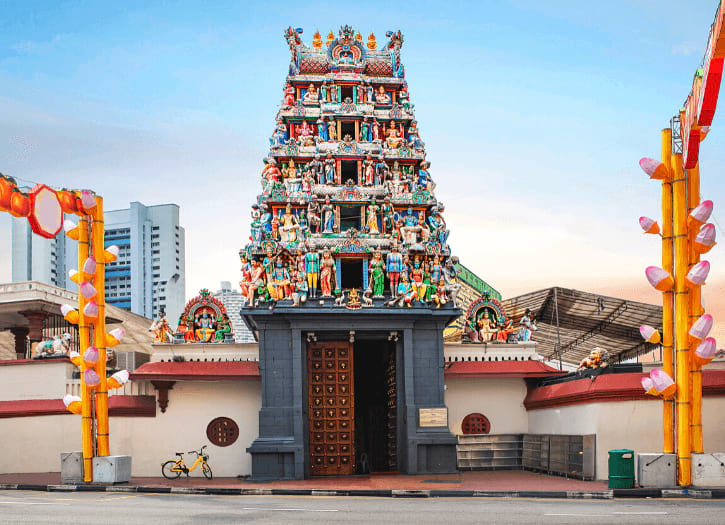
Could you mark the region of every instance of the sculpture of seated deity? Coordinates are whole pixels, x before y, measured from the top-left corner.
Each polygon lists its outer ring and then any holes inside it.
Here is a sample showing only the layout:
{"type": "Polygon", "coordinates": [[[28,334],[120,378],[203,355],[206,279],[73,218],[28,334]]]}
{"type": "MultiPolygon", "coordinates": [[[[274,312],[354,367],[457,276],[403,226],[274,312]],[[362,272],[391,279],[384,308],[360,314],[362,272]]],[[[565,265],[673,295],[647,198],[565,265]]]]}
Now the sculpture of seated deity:
{"type": "Polygon", "coordinates": [[[205,313],[196,318],[194,324],[196,328],[194,332],[197,341],[205,343],[212,341],[216,331],[215,326],[217,321],[207,313],[205,313]]]}
{"type": "Polygon", "coordinates": [[[388,148],[395,149],[399,148],[399,147],[404,140],[399,136],[397,128],[392,128],[389,133],[388,137],[386,139],[386,145],[388,148]]]}
{"type": "Polygon", "coordinates": [[[319,93],[314,84],[310,83],[306,92],[303,98],[304,102],[317,102],[319,99],[319,93]]]}
{"type": "Polygon", "coordinates": [[[390,102],[390,97],[385,91],[384,86],[379,86],[377,93],[376,91],[375,102],[378,104],[389,104],[390,102]]]}

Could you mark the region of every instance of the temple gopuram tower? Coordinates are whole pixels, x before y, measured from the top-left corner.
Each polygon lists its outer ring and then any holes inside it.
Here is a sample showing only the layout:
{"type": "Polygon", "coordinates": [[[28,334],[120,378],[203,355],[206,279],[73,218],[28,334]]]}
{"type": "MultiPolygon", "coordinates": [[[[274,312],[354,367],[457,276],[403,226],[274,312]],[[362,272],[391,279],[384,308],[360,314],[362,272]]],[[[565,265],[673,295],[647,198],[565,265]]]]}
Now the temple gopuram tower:
{"type": "Polygon", "coordinates": [[[299,479],[315,476],[390,471],[413,474],[456,471],[456,439],[449,431],[444,396],[443,328],[461,314],[455,303],[458,289],[441,202],[437,201],[424,147],[417,126],[400,57],[403,34],[388,32],[388,42],[379,48],[372,32],[366,40],[350,26],[343,26],[336,37],[331,31],[324,42],[318,31],[309,46],[301,41],[302,30],[286,29],[285,36],[292,58],[261,179],[262,192],[252,210],[251,242],[240,251],[242,266],[242,292],[248,299],[240,314],[258,335],[262,381],[262,406],[259,416],[259,436],[250,447],[254,479],[299,479]]]}

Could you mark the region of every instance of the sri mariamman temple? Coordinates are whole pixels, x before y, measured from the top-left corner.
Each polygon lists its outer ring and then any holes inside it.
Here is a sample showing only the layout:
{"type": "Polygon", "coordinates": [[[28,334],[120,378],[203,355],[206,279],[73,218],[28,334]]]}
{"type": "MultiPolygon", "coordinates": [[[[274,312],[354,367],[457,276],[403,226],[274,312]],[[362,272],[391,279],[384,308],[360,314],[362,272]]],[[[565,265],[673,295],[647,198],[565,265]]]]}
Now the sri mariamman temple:
{"type": "MultiPolygon", "coordinates": [[[[205,288],[188,302],[179,320],[157,319],[136,337],[134,351],[119,349],[114,357],[130,371],[130,379],[108,402],[114,446],[134,458],[134,476],[159,476],[159,462],[177,450],[189,450],[208,443],[215,475],[263,480],[388,472],[432,474],[472,469],[526,469],[587,479],[607,477],[607,451],[614,448],[659,449],[662,405],[642,391],[640,380],[650,365],[633,359],[644,356],[657,360],[661,346],[640,336],[640,325],[662,326],[662,307],[556,287],[507,299],[464,266],[451,251],[444,204],[436,198],[436,178],[427,154],[401,58],[402,32],[388,32],[384,44],[345,25],[324,39],[318,32],[305,44],[300,29],[285,30],[290,62],[261,174],[245,173],[245,180],[259,182],[259,193],[251,209],[250,241],[241,248],[240,302],[232,308],[205,288]],[[255,343],[235,343],[235,334],[245,325],[254,335],[255,343]]],[[[70,418],[50,404],[27,411],[39,399],[36,391],[20,407],[16,392],[0,400],[9,443],[22,443],[26,431],[22,421],[32,414],[47,422],[48,447],[35,455],[35,472],[54,470],[59,451],[70,450],[70,418]]],[[[38,346],[37,359],[13,361],[29,374],[44,371],[49,399],[63,384],[70,394],[81,388],[67,361],[53,358],[54,348],[77,345],[76,333],[59,318],[58,330],[69,334],[38,346]]],[[[17,323],[34,303],[55,312],[64,292],[30,288],[5,292],[15,306],[17,323]]],[[[724,378],[717,369],[703,374],[705,388],[704,419],[725,410],[724,378]]],[[[108,305],[108,322],[130,326],[128,316],[108,305]]],[[[0,385],[14,382],[11,366],[0,366],[0,385]]],[[[13,457],[0,461],[3,471],[17,472],[13,457]]]]}

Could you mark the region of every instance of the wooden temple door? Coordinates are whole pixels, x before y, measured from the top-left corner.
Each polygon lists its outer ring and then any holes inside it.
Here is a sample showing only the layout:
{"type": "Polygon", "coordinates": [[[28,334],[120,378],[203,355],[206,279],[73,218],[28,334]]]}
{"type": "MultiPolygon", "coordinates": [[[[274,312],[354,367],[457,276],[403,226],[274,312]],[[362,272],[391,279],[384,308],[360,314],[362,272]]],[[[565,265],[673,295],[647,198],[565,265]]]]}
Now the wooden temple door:
{"type": "Polygon", "coordinates": [[[353,346],[348,341],[308,343],[308,383],[310,464],[312,475],[350,475],[355,473],[355,437],[353,362],[353,346]]]}

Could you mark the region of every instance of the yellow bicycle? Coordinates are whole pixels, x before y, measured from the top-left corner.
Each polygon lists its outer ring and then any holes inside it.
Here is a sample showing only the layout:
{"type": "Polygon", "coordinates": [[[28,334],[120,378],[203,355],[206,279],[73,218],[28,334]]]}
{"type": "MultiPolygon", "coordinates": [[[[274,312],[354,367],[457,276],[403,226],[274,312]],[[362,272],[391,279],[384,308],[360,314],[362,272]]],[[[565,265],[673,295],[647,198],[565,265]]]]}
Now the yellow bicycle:
{"type": "Polygon", "coordinates": [[[183,458],[183,453],[175,453],[179,458],[175,460],[169,460],[162,464],[162,473],[165,478],[170,479],[176,479],[184,472],[189,478],[189,473],[200,465],[204,476],[208,479],[212,479],[212,471],[207,462],[209,456],[204,454],[205,445],[198,451],[189,451],[188,454],[196,454],[197,456],[196,460],[190,468],[188,468],[183,458]]]}

